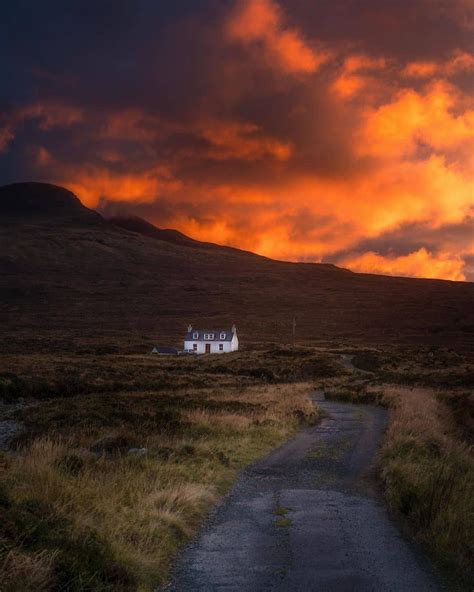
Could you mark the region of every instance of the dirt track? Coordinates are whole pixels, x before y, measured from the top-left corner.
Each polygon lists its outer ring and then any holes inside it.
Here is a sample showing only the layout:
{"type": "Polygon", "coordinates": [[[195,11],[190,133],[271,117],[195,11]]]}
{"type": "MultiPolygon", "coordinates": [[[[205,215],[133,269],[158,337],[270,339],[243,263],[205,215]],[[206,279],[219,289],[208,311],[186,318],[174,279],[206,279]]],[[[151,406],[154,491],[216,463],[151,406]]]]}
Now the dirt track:
{"type": "Polygon", "coordinates": [[[325,401],[322,393],[316,393],[315,400],[329,415],[319,425],[303,431],[293,439],[244,472],[231,494],[213,514],[197,539],[186,549],[177,566],[172,582],[165,590],[176,592],[211,592],[215,591],[266,592],[425,592],[443,589],[430,567],[416,548],[403,538],[389,516],[368,474],[387,422],[387,411],[378,408],[325,401]]]}

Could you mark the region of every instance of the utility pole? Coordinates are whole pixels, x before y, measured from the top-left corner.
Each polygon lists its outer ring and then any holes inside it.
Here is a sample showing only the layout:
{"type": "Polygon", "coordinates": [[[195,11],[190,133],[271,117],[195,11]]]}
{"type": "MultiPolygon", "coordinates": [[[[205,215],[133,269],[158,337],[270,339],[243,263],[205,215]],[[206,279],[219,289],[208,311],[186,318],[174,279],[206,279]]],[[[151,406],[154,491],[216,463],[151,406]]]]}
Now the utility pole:
{"type": "Polygon", "coordinates": [[[296,320],[294,316],[292,325],[293,343],[293,347],[295,346],[296,332],[296,320]]]}

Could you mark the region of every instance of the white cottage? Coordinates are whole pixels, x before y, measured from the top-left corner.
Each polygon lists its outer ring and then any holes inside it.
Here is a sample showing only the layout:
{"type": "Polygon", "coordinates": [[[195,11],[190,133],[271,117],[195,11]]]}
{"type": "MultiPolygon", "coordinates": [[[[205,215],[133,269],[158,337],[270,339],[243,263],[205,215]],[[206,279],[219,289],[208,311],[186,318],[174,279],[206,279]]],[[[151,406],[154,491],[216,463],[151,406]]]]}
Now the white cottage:
{"type": "Polygon", "coordinates": [[[184,342],[184,350],[200,354],[210,353],[215,354],[234,352],[238,350],[239,344],[236,326],[232,326],[231,330],[198,330],[189,325],[184,342]]]}

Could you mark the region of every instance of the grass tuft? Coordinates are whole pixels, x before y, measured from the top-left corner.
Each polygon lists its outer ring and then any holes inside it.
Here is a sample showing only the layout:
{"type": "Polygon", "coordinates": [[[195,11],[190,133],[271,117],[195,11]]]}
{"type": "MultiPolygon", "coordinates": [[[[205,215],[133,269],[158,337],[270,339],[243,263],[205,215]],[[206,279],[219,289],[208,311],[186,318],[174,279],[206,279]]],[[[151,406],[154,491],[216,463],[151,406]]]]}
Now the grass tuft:
{"type": "Polygon", "coordinates": [[[281,517],[283,518],[279,518],[275,521],[275,525],[280,528],[288,528],[290,527],[292,523],[290,519],[285,517],[281,517]]]}

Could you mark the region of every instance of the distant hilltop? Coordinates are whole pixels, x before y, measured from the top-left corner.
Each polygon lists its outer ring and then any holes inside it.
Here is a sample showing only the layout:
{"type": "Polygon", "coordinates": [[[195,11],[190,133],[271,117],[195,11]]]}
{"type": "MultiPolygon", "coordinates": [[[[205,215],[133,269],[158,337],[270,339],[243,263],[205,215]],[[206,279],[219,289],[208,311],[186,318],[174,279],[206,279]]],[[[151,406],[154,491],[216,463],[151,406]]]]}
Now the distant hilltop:
{"type": "Polygon", "coordinates": [[[64,188],[50,184],[35,182],[27,182],[8,185],[0,187],[0,220],[19,221],[23,222],[32,221],[40,221],[79,220],[91,223],[101,222],[102,218],[98,213],[85,207],[73,193],[64,188]]]}

